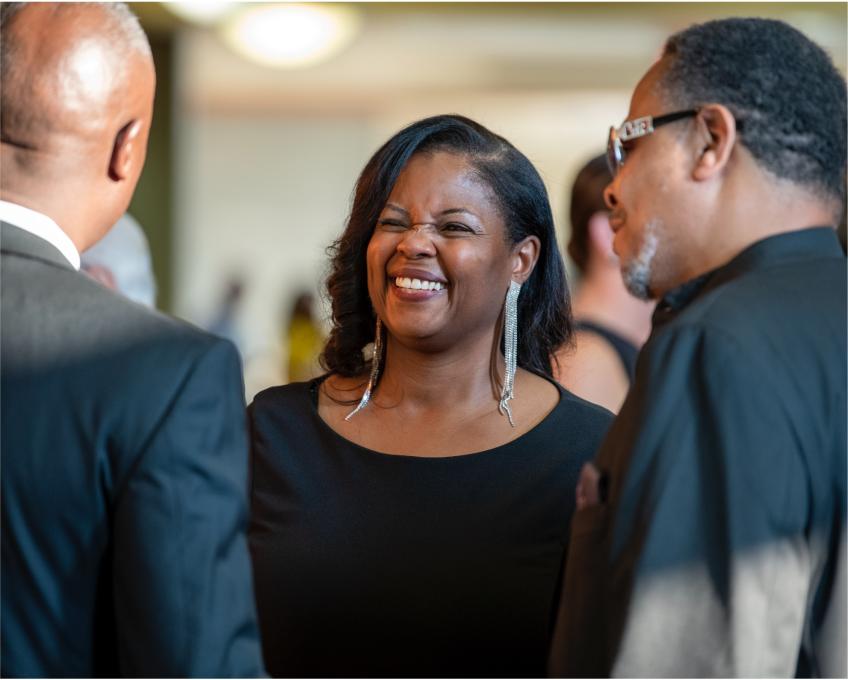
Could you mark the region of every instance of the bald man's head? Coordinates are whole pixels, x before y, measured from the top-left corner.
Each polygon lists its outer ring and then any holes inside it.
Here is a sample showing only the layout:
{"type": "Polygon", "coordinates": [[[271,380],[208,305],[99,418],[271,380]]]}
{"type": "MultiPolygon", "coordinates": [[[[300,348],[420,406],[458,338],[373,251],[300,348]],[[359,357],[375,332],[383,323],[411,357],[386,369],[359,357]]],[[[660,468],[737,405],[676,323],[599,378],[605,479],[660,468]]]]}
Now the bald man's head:
{"type": "Polygon", "coordinates": [[[135,17],[123,3],[16,3],[3,5],[0,15],[1,48],[0,129],[3,171],[0,181],[0,196],[48,214],[56,220],[82,249],[99,239],[127,207],[143,164],[151,116],[155,78],[149,44],[135,17]]]}

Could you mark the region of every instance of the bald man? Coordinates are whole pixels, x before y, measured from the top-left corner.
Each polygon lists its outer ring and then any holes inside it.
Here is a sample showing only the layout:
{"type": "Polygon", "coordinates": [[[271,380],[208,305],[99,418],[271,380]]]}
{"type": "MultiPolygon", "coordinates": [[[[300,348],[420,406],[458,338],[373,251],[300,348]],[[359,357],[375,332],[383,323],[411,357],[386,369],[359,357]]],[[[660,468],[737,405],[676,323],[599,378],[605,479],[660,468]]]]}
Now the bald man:
{"type": "Polygon", "coordinates": [[[255,676],[263,674],[245,535],[247,462],[240,363],[232,345],[119,297],[79,272],[79,253],[98,241],[126,210],[143,165],[152,110],[155,77],[148,42],[133,14],[122,4],[6,3],[0,7],[0,105],[2,109],[0,195],[0,353],[2,401],[2,569],[0,631],[0,673],[5,676],[255,676]]]}

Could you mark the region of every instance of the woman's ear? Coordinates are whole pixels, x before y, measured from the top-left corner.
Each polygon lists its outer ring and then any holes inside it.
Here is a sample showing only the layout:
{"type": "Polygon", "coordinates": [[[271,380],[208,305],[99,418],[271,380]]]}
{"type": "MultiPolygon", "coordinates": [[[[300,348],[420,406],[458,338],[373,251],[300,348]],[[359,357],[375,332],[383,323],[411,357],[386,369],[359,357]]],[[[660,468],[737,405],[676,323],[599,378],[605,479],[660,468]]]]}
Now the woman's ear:
{"type": "Polygon", "coordinates": [[[517,282],[523,284],[530,276],[539,258],[541,247],[541,243],[538,237],[530,235],[525,238],[513,246],[513,261],[512,278],[517,282]]]}
{"type": "Polygon", "coordinates": [[[709,104],[700,107],[697,118],[698,132],[698,152],[692,174],[694,179],[698,181],[709,180],[724,170],[730,159],[737,135],[737,125],[733,114],[724,106],[720,104],[709,104]]]}

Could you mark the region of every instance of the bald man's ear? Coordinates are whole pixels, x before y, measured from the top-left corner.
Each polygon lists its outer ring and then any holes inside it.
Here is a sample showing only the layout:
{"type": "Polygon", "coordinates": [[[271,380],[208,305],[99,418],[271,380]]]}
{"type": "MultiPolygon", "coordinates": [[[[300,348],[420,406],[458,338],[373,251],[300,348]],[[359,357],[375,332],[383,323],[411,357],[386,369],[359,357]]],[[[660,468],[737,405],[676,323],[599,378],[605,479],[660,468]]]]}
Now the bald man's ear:
{"type": "Polygon", "coordinates": [[[140,138],[143,127],[142,120],[135,119],[123,126],[115,138],[109,166],[109,177],[114,181],[122,181],[129,177],[133,169],[134,164],[138,162],[139,154],[144,155],[143,142],[140,138]]]}
{"type": "Polygon", "coordinates": [[[700,181],[707,180],[722,172],[730,160],[732,151],[736,141],[737,131],[735,118],[728,108],[720,104],[710,104],[700,107],[697,119],[697,125],[699,152],[693,172],[693,179],[700,181]]]}

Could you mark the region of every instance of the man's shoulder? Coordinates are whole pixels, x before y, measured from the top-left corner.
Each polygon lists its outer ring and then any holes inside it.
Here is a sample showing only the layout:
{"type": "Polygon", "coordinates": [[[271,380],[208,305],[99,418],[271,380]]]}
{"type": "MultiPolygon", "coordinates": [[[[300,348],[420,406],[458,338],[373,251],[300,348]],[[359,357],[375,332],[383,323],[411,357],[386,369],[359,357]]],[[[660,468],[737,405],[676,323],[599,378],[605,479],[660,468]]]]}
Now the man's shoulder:
{"type": "Polygon", "coordinates": [[[174,317],[131,300],[93,281],[85,280],[80,287],[79,293],[83,304],[81,311],[113,320],[119,323],[126,323],[137,329],[145,329],[154,336],[173,341],[209,346],[222,339],[207,332],[184,320],[174,317]]]}
{"type": "Polygon", "coordinates": [[[70,269],[33,261],[18,272],[6,270],[3,277],[2,297],[4,340],[25,341],[27,336],[46,332],[54,338],[39,337],[40,345],[54,345],[45,349],[48,353],[79,354],[89,348],[102,361],[130,361],[143,365],[138,359],[145,355],[153,355],[164,368],[180,362],[192,362],[215,346],[225,346],[233,355],[236,351],[229,342],[200,329],[186,321],[172,317],[134,302],[103,286],[82,273],[70,269]]]}
{"type": "Polygon", "coordinates": [[[797,405],[803,403],[812,409],[829,410],[826,400],[845,394],[844,379],[846,368],[846,302],[844,261],[832,259],[821,261],[798,261],[753,270],[707,288],[674,317],[658,326],[641,352],[637,369],[637,382],[641,386],[646,380],[668,388],[669,382],[677,381],[681,390],[699,395],[721,394],[720,400],[729,403],[741,395],[757,391],[770,394],[772,403],[784,403],[788,412],[798,412],[797,405]]]}
{"type": "Polygon", "coordinates": [[[145,338],[157,346],[163,344],[181,345],[203,351],[218,343],[228,343],[223,339],[198,328],[189,322],[166,314],[133,301],[83,276],[72,293],[79,301],[79,311],[83,319],[87,317],[98,320],[101,324],[116,324],[111,333],[124,335],[129,330],[138,334],[139,339],[145,338]]]}
{"type": "Polygon", "coordinates": [[[91,309],[102,310],[102,321],[106,323],[114,322],[117,326],[110,333],[117,345],[126,347],[136,356],[144,354],[154,357],[163,369],[181,364],[188,368],[203,357],[216,366],[223,361],[239,366],[238,352],[231,341],[203,330],[187,321],[168,315],[125,298],[91,281],[88,286],[98,289],[90,291],[91,309]]]}
{"type": "Polygon", "coordinates": [[[763,340],[770,339],[768,346],[773,348],[783,342],[803,339],[827,341],[828,337],[844,336],[846,315],[845,258],[831,258],[823,260],[797,260],[752,270],[709,289],[695,299],[662,330],[670,333],[698,331],[704,334],[729,336],[741,345],[763,350],[763,340]]]}

